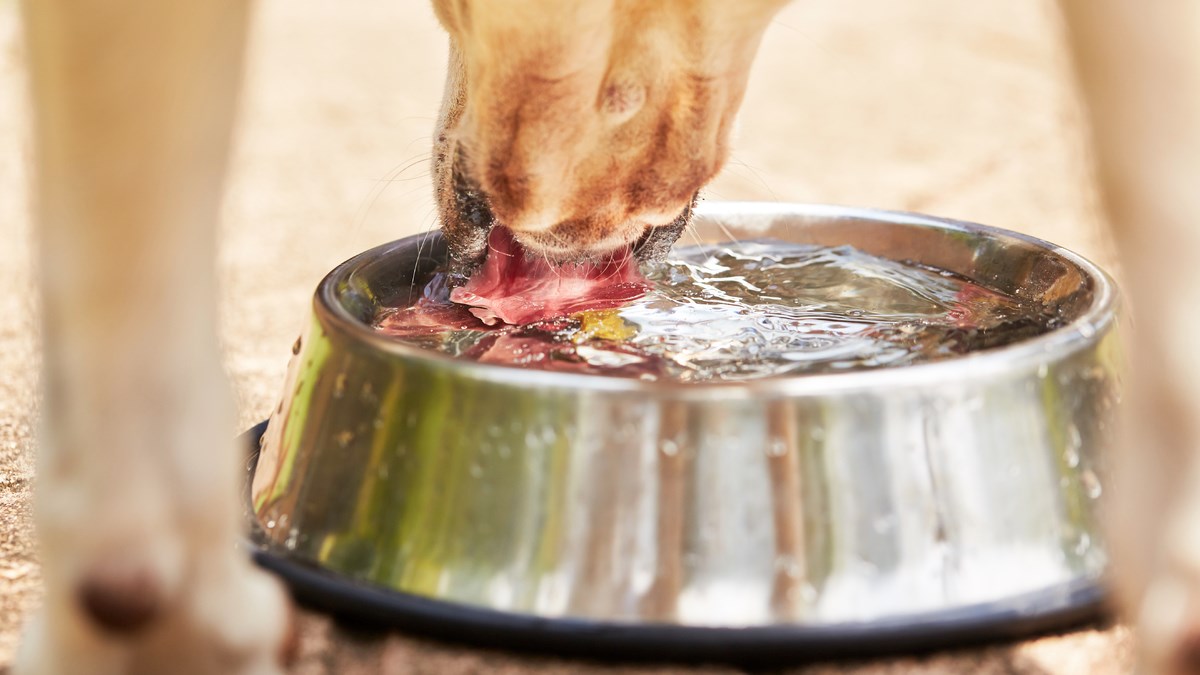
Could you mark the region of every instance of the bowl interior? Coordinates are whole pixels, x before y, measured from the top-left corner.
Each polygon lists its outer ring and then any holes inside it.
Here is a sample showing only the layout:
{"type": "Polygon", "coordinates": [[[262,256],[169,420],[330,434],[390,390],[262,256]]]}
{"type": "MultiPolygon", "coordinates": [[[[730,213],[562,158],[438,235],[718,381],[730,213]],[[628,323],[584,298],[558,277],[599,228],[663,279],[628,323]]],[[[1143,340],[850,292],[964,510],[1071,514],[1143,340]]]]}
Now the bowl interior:
{"type": "MultiPolygon", "coordinates": [[[[1053,244],[1004,230],[920,215],[823,206],[794,207],[789,205],[724,203],[699,208],[692,229],[678,244],[685,245],[760,238],[828,246],[849,245],[871,255],[948,270],[1020,300],[1040,304],[1044,315],[1056,318],[1055,325],[1064,326],[1088,316],[1099,319],[1111,301],[1111,287],[1103,272],[1082,258],[1053,244]]],[[[320,290],[321,297],[343,318],[368,326],[381,308],[409,305],[419,299],[425,281],[446,259],[446,246],[439,231],[382,246],[354,258],[333,271],[320,290]]]]}

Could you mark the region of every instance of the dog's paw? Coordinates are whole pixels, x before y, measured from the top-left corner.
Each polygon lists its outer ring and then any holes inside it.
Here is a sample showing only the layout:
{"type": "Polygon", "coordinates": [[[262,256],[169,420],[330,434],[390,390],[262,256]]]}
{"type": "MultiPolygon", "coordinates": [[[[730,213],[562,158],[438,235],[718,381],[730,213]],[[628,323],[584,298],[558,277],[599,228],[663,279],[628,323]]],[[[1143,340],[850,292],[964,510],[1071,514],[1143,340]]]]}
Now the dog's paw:
{"type": "Polygon", "coordinates": [[[238,553],[225,551],[197,558],[179,595],[155,597],[153,603],[120,595],[123,590],[137,596],[145,584],[129,582],[118,576],[116,586],[101,580],[72,595],[50,595],[41,611],[28,624],[13,669],[13,675],[121,675],[166,673],[184,675],[280,675],[295,649],[290,603],[278,581],[254,567],[238,553]]]}
{"type": "Polygon", "coordinates": [[[1200,604],[1194,592],[1194,584],[1176,574],[1156,579],[1148,588],[1143,598],[1137,619],[1144,670],[1149,673],[1170,674],[1200,673],[1200,604]]]}
{"type": "Polygon", "coordinates": [[[125,672],[126,661],[121,646],[100,640],[76,622],[67,617],[51,617],[52,612],[44,606],[26,624],[21,642],[12,665],[11,675],[114,675],[125,672]]]}
{"type": "MultiPolygon", "coordinates": [[[[1162,551],[1155,573],[1150,576],[1136,605],[1134,615],[1139,636],[1141,656],[1145,672],[1168,674],[1200,673],[1200,536],[1200,498],[1189,489],[1174,509],[1161,541],[1162,551]]],[[[1200,484],[1200,475],[1194,466],[1190,474],[1190,485],[1200,484]]]]}
{"type": "Polygon", "coordinates": [[[284,589],[278,580],[253,566],[248,560],[239,556],[222,556],[226,559],[205,566],[188,587],[187,620],[194,628],[188,632],[206,637],[210,645],[205,651],[213,655],[214,669],[198,671],[197,675],[213,673],[235,673],[239,675],[277,674],[290,661],[295,652],[294,617],[284,589]]]}

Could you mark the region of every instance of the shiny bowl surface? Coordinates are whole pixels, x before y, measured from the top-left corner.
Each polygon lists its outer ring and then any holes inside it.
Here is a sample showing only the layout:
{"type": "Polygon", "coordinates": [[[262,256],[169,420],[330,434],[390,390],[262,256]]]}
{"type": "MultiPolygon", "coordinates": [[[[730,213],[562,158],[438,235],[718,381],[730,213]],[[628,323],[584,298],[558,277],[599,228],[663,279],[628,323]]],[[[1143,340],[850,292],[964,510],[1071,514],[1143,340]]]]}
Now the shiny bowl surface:
{"type": "Polygon", "coordinates": [[[792,204],[708,204],[696,217],[701,241],[762,237],[829,245],[850,244],[869,253],[948,269],[1061,314],[1066,324],[1036,338],[951,359],[911,366],[729,383],[684,384],[543,371],[467,362],[404,345],[372,331],[367,324],[377,308],[416,298],[413,277],[426,275],[446,253],[438,234],[410,237],[363,253],[330,272],[316,291],[311,324],[297,345],[280,405],[263,438],[250,493],[263,551],[372,589],[527,618],[578,620],[613,626],[648,625],[706,628],[827,627],[868,622],[903,623],[975,608],[1058,598],[1096,587],[1108,559],[1096,519],[1104,498],[1103,449],[1118,397],[1114,286],[1101,270],[1068,250],[1012,232],[914,214],[792,204]]]}

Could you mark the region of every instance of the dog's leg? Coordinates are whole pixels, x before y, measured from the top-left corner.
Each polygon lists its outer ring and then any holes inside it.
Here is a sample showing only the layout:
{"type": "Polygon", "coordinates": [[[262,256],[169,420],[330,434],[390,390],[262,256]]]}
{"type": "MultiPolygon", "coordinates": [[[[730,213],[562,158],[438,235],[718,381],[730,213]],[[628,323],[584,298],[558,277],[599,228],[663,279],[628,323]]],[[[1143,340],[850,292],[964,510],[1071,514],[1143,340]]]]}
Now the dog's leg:
{"type": "Polygon", "coordinates": [[[1200,365],[1195,342],[1200,333],[1200,50],[1200,5],[1193,0],[1157,0],[1141,3],[1124,0],[1063,0],[1084,96],[1091,114],[1101,184],[1109,216],[1127,270],[1134,302],[1133,384],[1122,443],[1113,463],[1114,499],[1109,516],[1115,559],[1113,573],[1124,608],[1137,621],[1146,665],[1151,672],[1200,672],[1200,435],[1195,414],[1200,405],[1200,365]]]}
{"type": "Polygon", "coordinates": [[[235,549],[240,504],[229,392],[222,375],[215,332],[215,223],[240,73],[248,7],[245,0],[26,0],[23,6],[32,82],[46,389],[36,509],[46,584],[45,606],[27,630],[16,673],[275,673],[287,610],[283,591],[235,549]]]}

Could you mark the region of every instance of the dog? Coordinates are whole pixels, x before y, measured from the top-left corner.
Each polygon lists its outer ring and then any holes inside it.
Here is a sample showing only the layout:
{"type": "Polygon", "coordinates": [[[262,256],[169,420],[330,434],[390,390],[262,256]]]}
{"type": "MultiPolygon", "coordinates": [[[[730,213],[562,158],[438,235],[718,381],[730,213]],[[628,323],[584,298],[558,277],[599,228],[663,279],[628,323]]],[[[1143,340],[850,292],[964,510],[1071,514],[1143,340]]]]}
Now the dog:
{"type": "MultiPolygon", "coordinates": [[[[36,195],[44,330],[45,394],[36,509],[46,584],[45,604],[27,628],[16,668],[17,675],[93,673],[277,673],[287,640],[288,603],[282,588],[232,547],[239,531],[237,454],[230,436],[230,397],[221,376],[215,333],[214,227],[240,76],[248,7],[243,0],[24,0],[23,11],[35,110],[36,195]]],[[[525,248],[555,260],[578,260],[650,237],[646,255],[660,255],[682,230],[696,193],[726,162],[732,126],[760,38],[784,0],[583,0],[435,1],[434,8],[452,43],[446,90],[434,142],[434,190],[454,269],[468,275],[483,258],[488,228],[502,222],[525,248]]],[[[1183,53],[1200,27],[1188,0],[1165,0],[1136,10],[1119,0],[1062,0],[1084,88],[1094,116],[1099,160],[1116,236],[1127,247],[1139,311],[1178,315],[1200,282],[1192,279],[1167,301],[1154,270],[1160,260],[1190,275],[1187,256],[1200,251],[1188,219],[1198,212],[1196,179],[1198,64],[1183,53]]],[[[1120,598],[1140,626],[1147,667],[1162,672],[1200,666],[1199,539],[1200,464],[1189,453],[1188,401],[1200,401],[1184,364],[1187,346],[1166,330],[1139,335],[1138,352],[1164,358],[1141,363],[1129,438],[1155,437],[1154,462],[1127,461],[1123,505],[1113,516],[1120,598]],[[1139,496],[1136,478],[1148,474],[1152,489],[1139,496]]]]}
{"type": "Polygon", "coordinates": [[[1111,227],[1127,274],[1136,327],[1131,350],[1134,375],[1127,402],[1123,436],[1114,453],[1112,474],[1114,489],[1107,525],[1114,556],[1112,583],[1126,617],[1137,624],[1143,664],[1147,672],[1200,672],[1200,445],[1195,413],[1200,403],[1200,362],[1194,357],[1195,307],[1200,306],[1200,279],[1195,261],[1200,252],[1200,63],[1195,47],[1200,36],[1200,6],[1188,0],[1168,0],[1142,5],[1114,0],[1063,0],[1062,6],[1084,98],[1090,110],[1099,178],[1111,227]]]}

